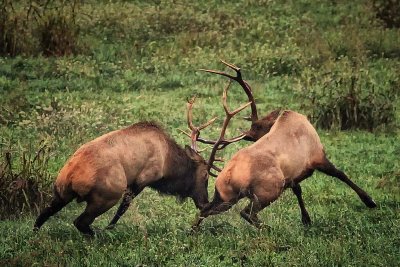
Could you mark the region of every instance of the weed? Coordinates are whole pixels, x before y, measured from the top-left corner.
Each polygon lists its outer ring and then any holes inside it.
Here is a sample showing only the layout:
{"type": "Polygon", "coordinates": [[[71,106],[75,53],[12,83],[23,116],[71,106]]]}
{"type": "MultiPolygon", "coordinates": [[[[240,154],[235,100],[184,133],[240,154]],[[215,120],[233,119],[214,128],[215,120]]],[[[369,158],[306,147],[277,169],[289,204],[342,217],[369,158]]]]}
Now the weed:
{"type": "Polygon", "coordinates": [[[49,149],[43,141],[35,152],[27,151],[20,153],[20,157],[17,163],[13,154],[19,154],[8,151],[4,152],[3,157],[0,163],[0,188],[1,196],[0,195],[1,206],[0,219],[13,218],[18,217],[25,213],[36,212],[43,208],[50,198],[50,195],[48,190],[51,177],[47,170],[50,153],[49,149]]]}
{"type": "Polygon", "coordinates": [[[35,43],[32,33],[30,30],[29,23],[26,18],[26,14],[23,12],[14,8],[13,0],[4,0],[0,2],[0,55],[8,55],[13,56],[26,53],[29,54],[33,52],[33,47],[35,43]]]}

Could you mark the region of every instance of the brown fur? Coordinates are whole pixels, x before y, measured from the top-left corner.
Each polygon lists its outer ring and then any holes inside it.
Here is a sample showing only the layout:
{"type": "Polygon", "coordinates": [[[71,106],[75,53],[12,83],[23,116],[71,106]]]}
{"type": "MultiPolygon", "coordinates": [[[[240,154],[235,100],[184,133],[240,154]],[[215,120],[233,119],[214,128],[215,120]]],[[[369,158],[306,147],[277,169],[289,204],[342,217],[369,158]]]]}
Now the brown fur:
{"type": "Polygon", "coordinates": [[[311,175],[315,169],[319,170],[327,174],[338,178],[350,186],[368,207],[376,207],[375,202],[361,189],[356,185],[342,172],[334,167],[326,157],[323,146],[315,129],[303,114],[288,110],[283,111],[274,111],[262,119],[254,122],[251,129],[247,134],[247,140],[257,141],[255,143],[238,151],[226,165],[217,178],[215,184],[215,195],[213,201],[204,208],[201,212],[200,218],[193,227],[197,227],[205,217],[225,211],[237,202],[241,197],[247,197],[252,201],[241,213],[242,217],[256,226],[260,223],[257,217],[257,213],[279,197],[286,188],[291,187],[298,198],[304,224],[310,224],[310,219],[303,202],[299,183],[311,175]]]}
{"type": "MultiPolygon", "coordinates": [[[[75,226],[83,233],[93,235],[90,225],[94,219],[116,204],[127,188],[133,192],[130,199],[142,191],[145,187],[149,186],[163,193],[179,196],[181,198],[191,197],[199,209],[208,203],[207,184],[207,165],[203,158],[188,147],[182,149],[165,133],[161,127],[154,123],[140,122],[129,127],[111,132],[97,138],[81,146],[72,156],[60,171],[55,183],[55,196],[51,205],[40,214],[34,225],[37,229],[52,215],[76,197],[80,201],[87,201],[86,211],[75,221],[75,226]]],[[[128,197],[124,197],[124,209],[120,208],[113,221],[116,222],[126,209],[128,197]]]]}

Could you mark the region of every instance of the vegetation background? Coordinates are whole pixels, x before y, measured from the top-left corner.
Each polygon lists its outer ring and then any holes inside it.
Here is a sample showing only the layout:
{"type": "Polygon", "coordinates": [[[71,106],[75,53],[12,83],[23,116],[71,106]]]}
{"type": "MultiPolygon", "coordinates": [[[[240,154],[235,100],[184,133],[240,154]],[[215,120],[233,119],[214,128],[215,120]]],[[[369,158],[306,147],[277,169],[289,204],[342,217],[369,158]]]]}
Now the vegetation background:
{"type": "MultiPolygon", "coordinates": [[[[398,0],[350,1],[301,0],[297,1],[257,0],[230,1],[130,0],[123,1],[1,0],[0,5],[0,218],[0,266],[322,266],[398,266],[400,262],[400,144],[399,140],[400,34],[400,4],[398,0]],[[330,177],[318,174],[302,183],[305,201],[313,221],[311,226],[303,227],[295,196],[289,191],[259,215],[267,226],[260,230],[251,227],[237,215],[245,204],[245,199],[223,215],[208,218],[196,234],[190,235],[189,230],[197,212],[192,202],[178,203],[173,197],[161,196],[147,188],[136,200],[114,230],[102,230],[115,212],[115,208],[97,219],[98,235],[92,240],[87,240],[73,227],[72,222],[83,209],[83,204],[72,203],[45,224],[38,233],[32,231],[33,222],[39,211],[49,200],[52,182],[67,159],[80,145],[100,135],[141,120],[154,120],[160,123],[180,145],[188,144],[188,139],[178,131],[185,128],[185,99],[198,95],[194,116],[198,123],[217,115],[221,124],[223,111],[220,98],[225,82],[223,78],[196,71],[200,68],[222,69],[219,57],[242,67],[244,77],[252,86],[259,110],[262,115],[275,108],[293,109],[306,114],[317,128],[330,159],[376,200],[379,208],[368,210],[351,189],[330,177]]],[[[247,101],[239,86],[230,90],[230,106],[236,106],[247,101]]],[[[232,136],[249,127],[249,123],[236,118],[227,133],[232,136]]],[[[241,142],[227,148],[220,154],[228,160],[235,151],[249,144],[241,142]]],[[[216,138],[219,127],[204,131],[203,136],[216,138]]],[[[210,178],[210,196],[213,192],[213,179],[210,178]]]]}

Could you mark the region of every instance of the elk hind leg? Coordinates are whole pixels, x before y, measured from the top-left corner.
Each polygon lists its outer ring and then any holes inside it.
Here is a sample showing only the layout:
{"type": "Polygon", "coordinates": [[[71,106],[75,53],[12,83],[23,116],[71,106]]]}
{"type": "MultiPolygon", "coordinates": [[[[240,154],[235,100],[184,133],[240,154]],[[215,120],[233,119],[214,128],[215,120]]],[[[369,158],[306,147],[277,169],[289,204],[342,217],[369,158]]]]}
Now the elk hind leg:
{"type": "Polygon", "coordinates": [[[299,205],[301,212],[302,223],[305,225],[307,225],[311,224],[311,220],[309,215],[305,207],[304,202],[302,196],[302,190],[300,184],[295,184],[292,188],[293,193],[296,195],[299,205]]]}
{"type": "Polygon", "coordinates": [[[318,170],[330,176],[338,178],[340,180],[345,183],[349,186],[355,191],[366,206],[370,208],[374,208],[377,206],[374,200],[363,190],[349,179],[345,173],[338,169],[325,157],[323,164],[317,167],[317,171],[318,170]]]}
{"type": "Polygon", "coordinates": [[[304,201],[302,195],[302,189],[299,183],[313,174],[314,170],[313,169],[309,169],[305,171],[305,172],[295,179],[294,178],[295,182],[290,186],[292,190],[292,191],[296,196],[301,212],[301,218],[303,225],[307,225],[311,224],[311,220],[309,215],[305,207],[304,201]]]}
{"type": "Polygon", "coordinates": [[[55,187],[54,189],[53,198],[49,206],[44,209],[37,218],[35,222],[33,230],[35,231],[39,230],[42,225],[52,216],[59,211],[64,207],[70,202],[71,202],[74,197],[73,195],[65,199],[62,199],[55,187]]]}
{"type": "Polygon", "coordinates": [[[75,219],[74,224],[75,226],[82,234],[90,236],[94,236],[94,232],[90,226],[96,218],[108,210],[118,202],[120,195],[115,197],[106,199],[98,194],[93,193],[87,200],[87,205],[85,210],[79,217],[75,219]]]}

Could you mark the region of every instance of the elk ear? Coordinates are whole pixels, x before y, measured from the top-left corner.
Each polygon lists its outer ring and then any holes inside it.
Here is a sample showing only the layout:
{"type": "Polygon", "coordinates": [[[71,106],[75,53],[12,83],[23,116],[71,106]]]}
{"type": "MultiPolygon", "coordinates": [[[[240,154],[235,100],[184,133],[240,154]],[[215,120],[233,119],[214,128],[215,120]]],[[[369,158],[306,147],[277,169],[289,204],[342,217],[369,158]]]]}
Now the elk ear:
{"type": "Polygon", "coordinates": [[[188,156],[193,160],[197,160],[197,161],[201,159],[201,156],[194,151],[190,146],[186,145],[185,146],[185,151],[188,156]]]}
{"type": "Polygon", "coordinates": [[[252,121],[252,118],[248,116],[247,117],[243,117],[244,120],[248,121],[252,121]]]}

